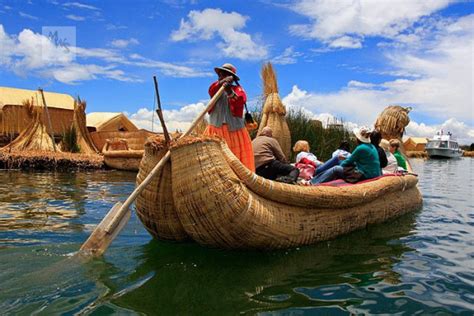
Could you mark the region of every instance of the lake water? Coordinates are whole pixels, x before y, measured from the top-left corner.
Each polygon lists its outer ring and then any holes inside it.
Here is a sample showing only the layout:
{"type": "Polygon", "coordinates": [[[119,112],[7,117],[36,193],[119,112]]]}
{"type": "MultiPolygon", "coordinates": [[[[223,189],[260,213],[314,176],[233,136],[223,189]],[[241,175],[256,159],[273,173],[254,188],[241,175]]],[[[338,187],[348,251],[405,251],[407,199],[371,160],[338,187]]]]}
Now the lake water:
{"type": "Polygon", "coordinates": [[[465,158],[456,160],[413,160],[413,168],[420,176],[420,186],[424,199],[423,209],[390,222],[312,246],[273,252],[242,252],[207,249],[192,243],[181,244],[153,241],[134,215],[104,257],[84,263],[71,257],[114,203],[125,198],[134,188],[135,173],[108,171],[85,173],[56,173],[9,171],[0,170],[0,314],[64,314],[87,313],[96,315],[119,314],[168,315],[172,314],[221,315],[250,314],[270,315],[369,314],[472,314],[474,309],[474,159],[465,158]]]}

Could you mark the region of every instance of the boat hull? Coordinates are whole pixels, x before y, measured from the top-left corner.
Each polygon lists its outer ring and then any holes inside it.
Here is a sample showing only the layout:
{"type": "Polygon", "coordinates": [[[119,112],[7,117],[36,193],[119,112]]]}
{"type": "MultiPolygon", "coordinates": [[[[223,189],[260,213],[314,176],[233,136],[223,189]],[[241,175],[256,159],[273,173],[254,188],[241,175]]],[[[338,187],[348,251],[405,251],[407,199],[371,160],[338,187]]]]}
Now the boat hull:
{"type": "Polygon", "coordinates": [[[170,178],[155,183],[162,191],[166,187],[171,196],[164,194],[155,196],[154,205],[158,206],[151,215],[143,195],[137,202],[137,213],[149,231],[157,238],[172,239],[170,232],[179,226],[179,238],[175,240],[190,239],[206,246],[230,249],[275,249],[306,245],[330,239],[373,224],[382,222],[420,208],[422,204],[422,198],[417,186],[417,180],[415,176],[394,177],[385,177],[373,182],[337,188],[325,186],[308,187],[289,185],[268,180],[260,177],[247,170],[230,151],[225,144],[215,140],[191,140],[187,139],[171,149],[170,178]],[[165,201],[172,205],[164,206],[165,201]],[[154,219],[150,220],[152,214],[154,219]]]}
{"type": "Polygon", "coordinates": [[[138,171],[139,169],[140,162],[143,156],[144,150],[115,150],[111,151],[103,151],[104,159],[104,163],[110,168],[121,170],[132,171],[138,171]]]}
{"type": "Polygon", "coordinates": [[[430,158],[458,158],[462,156],[462,151],[454,149],[444,148],[426,148],[427,153],[430,158]]]}

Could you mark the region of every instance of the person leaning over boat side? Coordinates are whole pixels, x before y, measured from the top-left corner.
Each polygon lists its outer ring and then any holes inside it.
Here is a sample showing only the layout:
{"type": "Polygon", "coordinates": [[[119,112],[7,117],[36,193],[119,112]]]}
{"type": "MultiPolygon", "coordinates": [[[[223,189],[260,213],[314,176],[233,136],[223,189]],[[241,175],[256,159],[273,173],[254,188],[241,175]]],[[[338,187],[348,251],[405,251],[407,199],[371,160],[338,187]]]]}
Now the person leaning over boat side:
{"type": "Polygon", "coordinates": [[[209,124],[206,128],[203,134],[210,136],[215,135],[224,139],[231,150],[242,163],[251,171],[255,171],[255,167],[254,156],[250,136],[245,126],[245,122],[243,118],[244,108],[247,98],[245,91],[238,83],[239,78],[236,74],[236,68],[231,64],[227,63],[220,67],[213,68],[218,76],[218,80],[212,83],[209,88],[209,94],[211,97],[215,95],[221,86],[225,86],[225,93],[217,101],[215,105],[209,112],[209,124]]]}
{"type": "Polygon", "coordinates": [[[397,139],[392,139],[389,141],[390,145],[390,152],[393,154],[397,161],[398,166],[404,169],[405,170],[407,170],[406,160],[400,152],[399,149],[400,145],[400,141],[397,139]]]}
{"type": "Polygon", "coordinates": [[[387,157],[384,151],[379,145],[382,139],[382,136],[380,132],[376,128],[370,135],[370,140],[372,144],[377,150],[379,157],[380,165],[381,169],[385,168],[387,166],[388,160],[387,162],[387,157]]]}
{"type": "Polygon", "coordinates": [[[398,168],[398,164],[396,159],[394,155],[390,152],[390,144],[388,140],[384,139],[382,139],[380,143],[380,146],[384,151],[387,158],[387,166],[381,169],[383,174],[387,174],[396,173],[398,168]]]}
{"type": "Polygon", "coordinates": [[[252,142],[255,158],[256,174],[265,178],[272,180],[276,180],[288,183],[296,183],[300,171],[295,167],[288,163],[277,140],[272,137],[272,129],[268,126],[263,128],[260,133],[252,142]]]}
{"type": "Polygon", "coordinates": [[[323,172],[311,179],[311,184],[317,184],[339,179],[344,179],[346,182],[355,183],[362,180],[374,178],[381,175],[381,169],[377,151],[374,146],[370,143],[370,131],[367,127],[355,128],[353,132],[356,137],[358,145],[349,158],[342,161],[340,165],[335,166],[323,172]]]}

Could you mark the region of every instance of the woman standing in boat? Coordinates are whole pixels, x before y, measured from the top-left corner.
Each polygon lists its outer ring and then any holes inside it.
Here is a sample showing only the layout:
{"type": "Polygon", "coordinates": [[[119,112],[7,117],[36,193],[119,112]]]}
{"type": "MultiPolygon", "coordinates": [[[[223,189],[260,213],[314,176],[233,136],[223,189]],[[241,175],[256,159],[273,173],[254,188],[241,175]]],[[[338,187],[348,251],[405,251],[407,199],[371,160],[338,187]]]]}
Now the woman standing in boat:
{"type": "Polygon", "coordinates": [[[236,74],[236,68],[231,64],[227,63],[220,67],[213,68],[218,76],[218,80],[212,83],[208,90],[211,97],[215,95],[221,86],[225,86],[225,93],[217,101],[215,105],[209,112],[209,124],[204,132],[204,135],[215,135],[224,139],[231,150],[248,169],[255,172],[254,156],[250,136],[245,126],[245,122],[243,117],[244,109],[244,105],[247,99],[245,91],[238,83],[239,78],[236,74]]]}

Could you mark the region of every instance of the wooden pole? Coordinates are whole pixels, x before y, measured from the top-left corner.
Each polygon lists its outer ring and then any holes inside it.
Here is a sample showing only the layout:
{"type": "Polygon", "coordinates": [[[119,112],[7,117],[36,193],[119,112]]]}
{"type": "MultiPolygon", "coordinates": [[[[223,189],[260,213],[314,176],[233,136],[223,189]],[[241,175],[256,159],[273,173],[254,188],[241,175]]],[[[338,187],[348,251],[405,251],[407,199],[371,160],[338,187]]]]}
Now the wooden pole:
{"type": "Polygon", "coordinates": [[[170,136],[166,127],[162,112],[161,103],[158,87],[158,83],[156,77],[157,76],[153,76],[155,88],[156,97],[157,99],[157,103],[158,107],[157,107],[156,111],[160,120],[162,126],[165,139],[166,143],[169,144],[170,140],[170,136]]]}
{"type": "Polygon", "coordinates": [[[50,131],[50,135],[53,143],[53,148],[55,152],[57,151],[54,137],[54,132],[52,126],[51,120],[45,98],[44,94],[43,89],[39,88],[38,90],[40,93],[41,94],[43,103],[47,118],[49,126],[50,131]]]}

